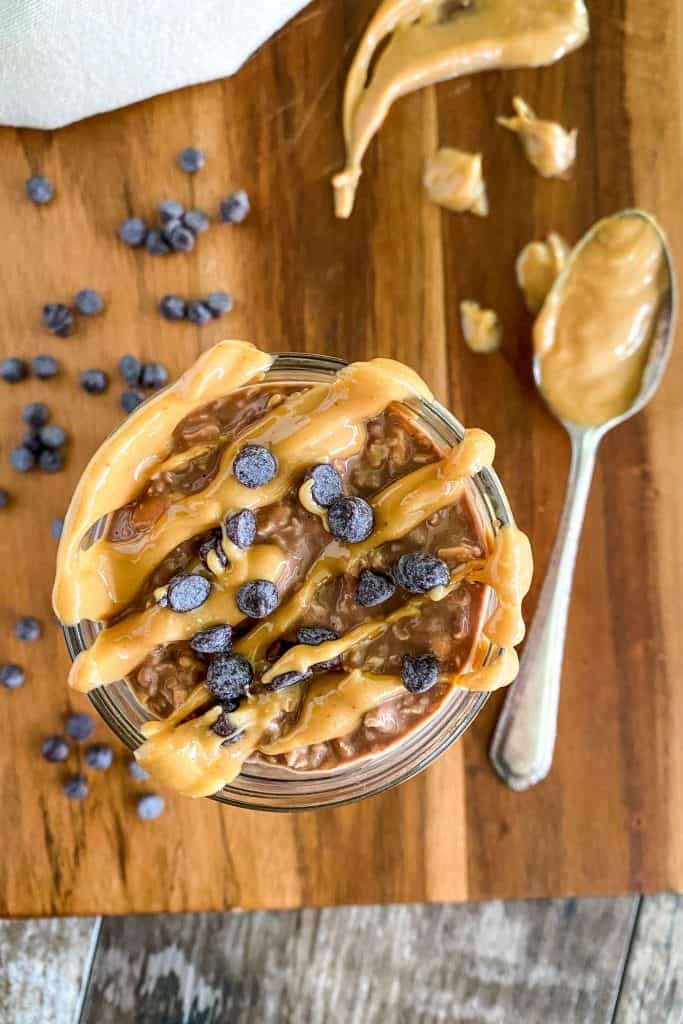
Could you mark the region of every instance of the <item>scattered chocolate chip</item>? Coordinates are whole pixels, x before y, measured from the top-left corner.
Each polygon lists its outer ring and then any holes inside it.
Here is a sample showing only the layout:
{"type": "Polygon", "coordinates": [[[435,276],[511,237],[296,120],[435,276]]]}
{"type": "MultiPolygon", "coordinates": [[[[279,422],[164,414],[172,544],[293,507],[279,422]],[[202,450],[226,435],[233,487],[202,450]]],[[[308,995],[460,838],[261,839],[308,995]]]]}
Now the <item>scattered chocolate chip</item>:
{"type": "Polygon", "coordinates": [[[195,234],[181,223],[178,224],[169,230],[167,237],[174,252],[190,252],[194,248],[195,242],[195,234]]]}
{"type": "Polygon", "coordinates": [[[323,626],[303,626],[298,629],[296,634],[297,642],[301,644],[318,646],[322,643],[338,639],[338,634],[333,630],[323,626]]]}
{"type": "Polygon", "coordinates": [[[55,358],[49,355],[39,355],[34,357],[31,363],[31,370],[35,377],[43,380],[52,378],[58,374],[59,370],[59,363],[55,358]]]}
{"type": "Polygon", "coordinates": [[[148,231],[147,227],[143,221],[138,217],[134,217],[124,221],[119,228],[119,238],[126,244],[132,247],[136,247],[141,245],[145,242],[148,231]]]}
{"type": "Polygon", "coordinates": [[[44,205],[48,203],[52,200],[54,193],[54,189],[52,184],[49,179],[43,176],[32,176],[26,182],[26,192],[29,199],[36,204],[40,205],[44,205]]]}
{"type": "Polygon", "coordinates": [[[205,152],[201,149],[189,145],[178,154],[178,163],[182,170],[188,173],[195,173],[205,165],[205,152]]]}
{"type": "Polygon", "coordinates": [[[128,414],[138,407],[144,400],[144,396],[139,390],[125,390],[120,397],[120,405],[124,412],[128,414]]]}
{"type": "Polygon", "coordinates": [[[118,369],[121,376],[126,383],[131,387],[137,387],[140,383],[142,368],[141,364],[137,358],[129,353],[121,356],[118,362],[118,369]]]}
{"type": "Polygon", "coordinates": [[[208,557],[211,552],[215,553],[220,565],[224,568],[228,567],[229,561],[222,544],[222,533],[219,527],[213,530],[201,544],[199,548],[199,555],[200,559],[207,570],[212,571],[208,563],[208,557]]]}
{"type": "Polygon", "coordinates": [[[104,306],[103,300],[100,294],[94,289],[82,289],[75,295],[75,303],[76,307],[81,314],[87,316],[93,316],[98,314],[103,310],[104,306]]]}
{"type": "Polygon", "coordinates": [[[128,772],[132,778],[138,781],[143,781],[149,778],[149,774],[135,759],[131,759],[128,763],[128,772]]]}
{"type": "Polygon", "coordinates": [[[14,448],[10,451],[10,463],[13,468],[20,472],[27,472],[34,468],[36,461],[36,455],[27,447],[22,445],[14,448]]]}
{"type": "Polygon", "coordinates": [[[140,818],[144,820],[154,820],[159,818],[165,810],[165,803],[163,797],[157,794],[145,794],[138,799],[137,804],[137,813],[140,818]]]}
{"type": "Polygon", "coordinates": [[[228,652],[232,645],[232,627],[228,624],[220,624],[197,633],[190,639],[190,647],[197,653],[207,655],[219,654],[228,652]]]}
{"type": "Polygon", "coordinates": [[[53,518],[51,521],[51,530],[53,535],[56,540],[60,539],[63,531],[64,525],[64,518],[58,517],[60,518],[53,518]]]}
{"type": "Polygon", "coordinates": [[[0,488],[0,509],[6,508],[9,504],[11,500],[10,493],[4,488],[0,488]]]}
{"type": "Polygon", "coordinates": [[[76,741],[86,741],[91,737],[94,731],[94,722],[92,718],[89,714],[83,712],[73,714],[68,717],[66,723],[66,731],[69,738],[76,741]]]}
{"type": "Polygon", "coordinates": [[[180,202],[170,199],[166,199],[161,201],[158,208],[160,221],[164,226],[173,221],[179,221],[182,217],[184,213],[184,208],[180,202]]]}
{"type": "Polygon", "coordinates": [[[220,215],[223,222],[232,224],[241,223],[248,215],[250,211],[250,203],[247,193],[243,190],[239,190],[229,196],[220,203],[220,215]]]}
{"type": "Polygon", "coordinates": [[[438,681],[441,669],[440,662],[435,656],[428,654],[417,655],[405,654],[402,659],[401,676],[407,690],[412,693],[422,693],[432,688],[438,681]]]}
{"type": "Polygon", "coordinates": [[[166,242],[171,246],[171,234],[175,228],[182,225],[182,221],[178,218],[171,218],[163,225],[162,234],[166,242]]]}
{"type": "Polygon", "coordinates": [[[83,390],[92,395],[98,395],[102,394],[108,389],[109,383],[109,378],[107,373],[103,369],[94,368],[80,372],[80,385],[83,390]]]}
{"type": "Polygon", "coordinates": [[[211,694],[220,702],[239,700],[243,697],[253,678],[253,671],[250,662],[240,654],[234,653],[222,653],[212,659],[207,670],[206,685],[211,694]]]}
{"type": "Polygon", "coordinates": [[[54,424],[50,424],[41,428],[39,432],[39,440],[43,447],[52,450],[56,450],[64,446],[67,440],[67,436],[66,432],[61,426],[54,424]]]}
{"type": "Polygon", "coordinates": [[[225,530],[228,537],[235,545],[241,549],[247,549],[253,544],[256,536],[257,526],[256,518],[253,512],[248,509],[242,509],[227,518],[225,522],[225,530]]]}
{"type": "Polygon", "coordinates": [[[67,759],[69,752],[69,747],[64,737],[56,735],[47,737],[43,742],[41,749],[42,755],[45,760],[55,763],[63,762],[67,759]]]}
{"type": "Polygon", "coordinates": [[[207,295],[206,304],[214,318],[219,317],[231,311],[233,307],[233,302],[232,298],[227,292],[220,290],[214,290],[207,295]]]}
{"type": "Polygon", "coordinates": [[[184,319],[186,314],[186,304],[184,298],[170,294],[162,297],[159,307],[163,317],[170,321],[180,321],[184,319]]]}
{"type": "Polygon", "coordinates": [[[270,580],[250,580],[238,588],[236,595],[236,603],[239,609],[243,614],[252,618],[262,619],[275,610],[279,602],[279,596],[277,588],[270,580]]]}
{"type": "Polygon", "coordinates": [[[42,632],[42,628],[39,620],[32,616],[22,616],[16,620],[14,629],[15,635],[19,640],[32,642],[40,638],[42,632]]]}
{"type": "Polygon", "coordinates": [[[101,771],[107,771],[112,764],[114,755],[112,749],[109,745],[101,743],[96,743],[89,746],[85,752],[85,760],[88,766],[94,770],[101,771]]]}
{"type": "Polygon", "coordinates": [[[35,455],[39,455],[43,451],[44,447],[40,439],[40,430],[36,430],[32,428],[24,434],[22,445],[35,455]]]}
{"type": "Polygon", "coordinates": [[[182,218],[183,224],[195,234],[202,233],[208,229],[209,225],[209,217],[202,210],[196,209],[190,209],[183,214],[182,218]]]}
{"type": "Polygon", "coordinates": [[[63,456],[60,450],[45,449],[40,454],[38,458],[38,464],[41,471],[49,474],[60,472],[64,465],[63,456]]]}
{"type": "Polygon", "coordinates": [[[8,357],[0,362],[0,377],[5,381],[9,383],[18,383],[25,379],[28,373],[28,368],[27,364],[24,360],[17,357],[8,357]]]}
{"type": "Polygon", "coordinates": [[[311,479],[313,483],[311,491],[314,500],[319,507],[327,508],[342,495],[342,480],[340,475],[334,467],[328,464],[317,464],[307,471],[305,479],[311,479]]]}
{"type": "Polygon", "coordinates": [[[233,472],[235,477],[242,485],[253,489],[267,484],[276,476],[278,468],[277,460],[267,447],[256,445],[246,445],[236,456],[233,463],[233,472]]]}
{"type": "Polygon", "coordinates": [[[165,386],[168,381],[168,371],[161,363],[146,363],[142,365],[140,380],[141,386],[146,389],[157,389],[165,386]]]}
{"type": "Polygon", "coordinates": [[[72,333],[74,325],[74,320],[73,315],[67,306],[62,303],[48,303],[43,306],[43,322],[48,331],[62,338],[68,337],[72,333]]]}
{"type": "Polygon", "coordinates": [[[193,573],[187,574],[180,574],[172,578],[168,585],[166,595],[170,608],[176,613],[186,613],[194,610],[206,602],[211,592],[211,582],[203,576],[193,573]]]}
{"type": "Polygon", "coordinates": [[[401,587],[411,593],[425,593],[438,586],[446,586],[450,580],[450,574],[447,564],[442,560],[428,553],[422,552],[413,552],[401,555],[393,567],[394,578],[401,587]]]}
{"type": "Polygon", "coordinates": [[[374,528],[374,511],[367,501],[358,497],[340,497],[334,501],[328,509],[328,523],[330,531],[335,537],[347,543],[358,543],[364,541],[371,535],[374,528]]]}
{"type": "Polygon", "coordinates": [[[356,594],[357,602],[364,607],[372,607],[380,604],[392,597],[396,589],[394,581],[385,573],[364,568],[360,574],[356,594]]]}
{"type": "Polygon", "coordinates": [[[39,428],[45,425],[49,421],[50,415],[50,411],[47,405],[42,402],[32,402],[25,405],[22,411],[22,417],[25,423],[34,428],[39,428]]]}
{"type": "Polygon", "coordinates": [[[171,252],[171,247],[165,239],[160,231],[156,229],[152,229],[147,234],[145,241],[145,245],[148,252],[155,255],[165,255],[171,252]]]}
{"type": "Polygon", "coordinates": [[[212,313],[208,306],[203,301],[195,300],[188,303],[186,314],[188,320],[196,325],[203,326],[209,323],[212,319],[212,313]]]}
{"type": "Polygon", "coordinates": [[[279,674],[270,680],[271,681],[263,686],[265,690],[271,692],[279,691],[288,688],[301,682],[308,678],[311,674],[310,670],[305,672],[290,671],[279,674]]]}
{"type": "Polygon", "coordinates": [[[65,794],[69,799],[80,800],[85,799],[88,795],[89,791],[87,779],[81,774],[74,774],[65,780],[63,786],[65,794]]]}
{"type": "Polygon", "coordinates": [[[24,684],[25,678],[24,668],[12,663],[0,665],[0,685],[10,689],[15,689],[19,688],[24,684]]]}
{"type": "Polygon", "coordinates": [[[244,730],[236,726],[230,721],[229,714],[231,710],[235,710],[232,702],[223,706],[221,713],[211,727],[211,730],[218,736],[224,739],[224,745],[229,745],[238,741],[244,736],[244,730]]]}

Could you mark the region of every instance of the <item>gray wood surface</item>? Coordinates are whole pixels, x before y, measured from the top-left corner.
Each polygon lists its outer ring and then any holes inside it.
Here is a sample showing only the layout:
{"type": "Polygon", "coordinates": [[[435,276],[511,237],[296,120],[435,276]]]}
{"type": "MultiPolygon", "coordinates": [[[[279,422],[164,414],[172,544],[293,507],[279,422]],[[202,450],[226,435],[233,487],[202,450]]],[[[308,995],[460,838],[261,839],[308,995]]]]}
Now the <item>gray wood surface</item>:
{"type": "Polygon", "coordinates": [[[637,919],[631,949],[621,988],[615,1024],[654,1024],[683,1021],[683,897],[675,895],[644,898],[637,919]]]}

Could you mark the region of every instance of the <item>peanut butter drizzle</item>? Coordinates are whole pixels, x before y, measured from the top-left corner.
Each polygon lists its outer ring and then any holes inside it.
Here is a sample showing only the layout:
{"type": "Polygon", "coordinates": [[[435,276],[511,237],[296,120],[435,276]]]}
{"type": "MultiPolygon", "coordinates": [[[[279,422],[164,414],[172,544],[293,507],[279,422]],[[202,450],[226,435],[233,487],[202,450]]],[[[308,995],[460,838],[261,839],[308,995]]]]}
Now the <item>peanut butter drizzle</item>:
{"type": "Polygon", "coordinates": [[[489,354],[497,351],[500,347],[502,335],[502,326],[496,313],[492,310],[485,309],[475,302],[470,300],[464,300],[460,304],[461,329],[467,346],[474,352],[480,354],[489,354]]]}
{"type": "Polygon", "coordinates": [[[350,217],[360,176],[363,156],[395,100],[420,88],[470,73],[501,67],[535,67],[552,63],[582,44],[588,36],[588,16],[583,0],[475,0],[454,6],[451,0],[383,0],[367,27],[349,72],[345,90],[343,115],[347,167],[333,178],[336,216],[350,217]]]}
{"type": "Polygon", "coordinates": [[[528,161],[543,177],[559,177],[565,174],[575,161],[577,144],[577,131],[573,130],[569,132],[556,122],[539,119],[531,108],[521,97],[517,96],[512,101],[517,116],[496,118],[498,124],[514,132],[518,135],[528,161]]]}
{"type": "Polygon", "coordinates": [[[520,251],[515,264],[516,279],[519,287],[523,294],[526,307],[530,313],[536,314],[541,308],[555,281],[566,265],[570,252],[570,246],[558,233],[550,232],[545,241],[531,241],[520,251]]]}
{"type": "Polygon", "coordinates": [[[442,207],[457,212],[471,212],[479,216],[486,216],[489,211],[487,195],[482,170],[482,154],[469,153],[452,148],[442,147],[426,162],[423,180],[424,186],[431,200],[442,207]]]}
{"type": "Polygon", "coordinates": [[[602,424],[625,413],[632,404],[640,390],[659,311],[668,286],[664,251],[655,226],[642,216],[619,214],[598,223],[587,240],[572,252],[567,267],[548,296],[534,326],[534,346],[544,396],[557,415],[569,421],[587,426],[602,424]]]}
{"type": "Polygon", "coordinates": [[[368,362],[351,364],[340,371],[333,381],[290,396],[243,432],[236,442],[225,448],[215,478],[199,493],[177,497],[142,537],[130,542],[97,541],[80,556],[81,617],[97,620],[107,618],[130,602],[149,573],[166,555],[182,542],[218,524],[229,507],[254,509],[274,503],[282,497],[295,479],[311,465],[324,459],[347,458],[361,450],[365,437],[365,423],[391,403],[417,395],[430,399],[431,393],[419,376],[401,364],[389,359],[375,359],[368,362]],[[247,443],[267,445],[278,460],[280,470],[271,482],[254,490],[242,486],[231,473],[234,456],[247,443]]]}
{"type": "Polygon", "coordinates": [[[104,441],[84,471],[71,501],[59,547],[53,598],[54,610],[63,623],[72,625],[89,616],[83,602],[87,604],[89,595],[80,571],[81,543],[88,530],[104,516],[132,500],[155,473],[168,452],[174,427],[189,413],[231,390],[259,379],[272,362],[271,356],[243,341],[223,341],[209,350],[173,385],[152,398],[130,415],[114,433],[104,441]]]}
{"type": "Polygon", "coordinates": [[[528,539],[519,529],[511,525],[505,525],[495,536],[491,551],[483,567],[473,566],[470,579],[489,585],[496,594],[497,602],[496,607],[484,626],[484,636],[501,648],[514,647],[524,639],[525,627],[522,615],[522,602],[530,587],[533,569],[532,553],[528,539]]]}

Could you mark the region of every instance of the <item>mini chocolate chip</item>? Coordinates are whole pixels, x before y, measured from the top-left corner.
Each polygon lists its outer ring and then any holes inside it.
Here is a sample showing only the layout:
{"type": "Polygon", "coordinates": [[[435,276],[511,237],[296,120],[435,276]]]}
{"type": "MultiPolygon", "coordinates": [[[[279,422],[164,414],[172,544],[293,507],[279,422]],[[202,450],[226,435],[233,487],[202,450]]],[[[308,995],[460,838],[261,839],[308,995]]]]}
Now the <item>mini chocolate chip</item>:
{"type": "Polygon", "coordinates": [[[184,213],[184,208],[180,202],[170,199],[160,201],[158,209],[160,221],[165,226],[170,222],[176,220],[180,220],[184,213]]]}
{"type": "Polygon", "coordinates": [[[402,659],[401,676],[407,690],[412,693],[422,693],[432,688],[438,681],[441,669],[440,662],[435,656],[428,654],[417,655],[405,654],[402,659]]]}
{"type": "Polygon", "coordinates": [[[256,536],[257,524],[255,515],[250,509],[243,509],[228,517],[225,522],[225,530],[228,537],[236,546],[242,549],[247,549],[253,544],[256,536]]]}
{"type": "Polygon", "coordinates": [[[239,609],[244,615],[254,618],[263,618],[270,614],[278,606],[279,598],[277,587],[270,581],[261,579],[249,581],[241,586],[236,592],[236,603],[239,609]]]}
{"type": "Polygon", "coordinates": [[[42,755],[45,760],[54,763],[64,762],[68,758],[69,748],[65,738],[61,736],[55,735],[46,738],[43,742],[41,748],[42,755]]]}
{"type": "Polygon", "coordinates": [[[162,796],[150,793],[140,797],[137,802],[137,813],[140,818],[144,820],[156,820],[161,816],[165,808],[165,802],[162,796]]]}
{"type": "Polygon", "coordinates": [[[90,738],[94,731],[94,722],[91,716],[84,712],[82,713],[74,713],[67,718],[66,725],[66,730],[68,737],[76,741],[84,741],[90,738]]]}
{"type": "Polygon", "coordinates": [[[4,509],[9,505],[11,500],[11,496],[9,492],[4,488],[0,487],[0,509],[4,509]]]}
{"type": "Polygon", "coordinates": [[[38,619],[32,616],[22,616],[16,620],[14,629],[15,635],[19,640],[32,642],[39,639],[42,633],[42,628],[38,619]]]}
{"type": "Polygon", "coordinates": [[[0,362],[0,377],[5,381],[9,383],[18,383],[25,379],[28,373],[28,365],[24,360],[17,357],[8,357],[0,362]]]}
{"type": "Polygon", "coordinates": [[[25,446],[19,446],[12,449],[9,455],[11,467],[20,472],[27,472],[34,468],[36,461],[36,454],[25,446]]]}
{"type": "Polygon", "coordinates": [[[270,692],[279,691],[288,688],[301,682],[308,678],[311,674],[310,670],[305,672],[290,671],[282,673],[272,678],[270,682],[264,685],[264,689],[270,692]]]}
{"type": "Polygon", "coordinates": [[[247,193],[243,190],[239,190],[230,195],[220,203],[220,215],[223,222],[232,224],[241,223],[248,215],[250,211],[250,202],[247,193]]]}
{"type": "Polygon", "coordinates": [[[164,318],[170,321],[180,321],[184,319],[186,314],[186,305],[185,301],[182,297],[175,295],[169,294],[162,297],[159,306],[161,312],[164,318]]]}
{"type": "Polygon", "coordinates": [[[211,584],[209,580],[199,574],[190,573],[186,574],[180,574],[172,578],[168,585],[166,595],[170,608],[176,613],[186,613],[194,610],[206,602],[211,592],[211,584]]]}
{"type": "Polygon", "coordinates": [[[128,763],[128,772],[131,777],[137,781],[143,781],[149,778],[149,773],[133,758],[128,763]]]}
{"type": "Polygon", "coordinates": [[[24,684],[25,678],[25,674],[23,668],[13,663],[0,665],[0,685],[10,689],[18,689],[24,684]]]}
{"type": "Polygon", "coordinates": [[[214,290],[207,295],[206,304],[214,317],[219,317],[231,311],[233,307],[233,301],[231,297],[227,292],[220,290],[214,290]]]}
{"type": "Polygon", "coordinates": [[[22,417],[25,423],[34,428],[39,428],[45,425],[49,421],[50,415],[50,411],[47,405],[43,402],[31,402],[24,406],[22,413],[22,417]]]}
{"type": "Polygon", "coordinates": [[[391,577],[382,572],[368,569],[364,569],[360,574],[357,587],[356,595],[358,603],[364,607],[372,607],[380,604],[392,597],[397,587],[391,577]]]}
{"type": "Polygon", "coordinates": [[[157,389],[165,386],[168,381],[168,372],[165,366],[159,363],[144,363],[141,368],[140,382],[142,387],[146,389],[157,389]]]}
{"type": "Polygon", "coordinates": [[[61,426],[54,424],[50,424],[41,428],[39,432],[39,439],[42,446],[48,449],[55,450],[63,447],[67,440],[67,436],[66,432],[61,426]]]}
{"type": "Polygon", "coordinates": [[[50,202],[53,198],[54,190],[52,183],[47,177],[41,176],[32,176],[26,182],[26,192],[29,199],[36,204],[40,205],[44,205],[50,202]]]}
{"type": "Polygon", "coordinates": [[[314,501],[323,508],[327,508],[342,495],[342,480],[340,475],[334,467],[328,464],[317,464],[309,469],[306,474],[306,479],[311,479],[313,483],[311,490],[314,501]]]}
{"type": "Polygon", "coordinates": [[[40,430],[31,429],[25,433],[22,443],[24,447],[31,451],[34,455],[38,455],[43,451],[44,447],[40,438],[40,430]]]}
{"type": "Polygon", "coordinates": [[[147,227],[143,221],[137,217],[126,219],[119,227],[119,238],[126,244],[132,247],[136,247],[141,245],[145,242],[148,231],[147,227]]]}
{"type": "Polygon", "coordinates": [[[70,799],[78,800],[85,799],[88,795],[89,789],[87,779],[81,774],[74,774],[65,780],[63,786],[66,796],[70,799]]]}
{"type": "Polygon", "coordinates": [[[233,463],[233,472],[236,478],[242,485],[253,489],[269,483],[277,475],[278,467],[276,458],[266,447],[258,445],[246,445],[236,456],[233,463]]]}
{"type": "Polygon", "coordinates": [[[105,371],[97,368],[84,370],[80,374],[80,387],[89,394],[96,395],[102,394],[108,389],[109,383],[109,377],[105,371]]]}
{"type": "Polygon", "coordinates": [[[194,208],[187,211],[183,214],[182,218],[183,224],[195,234],[202,233],[208,229],[209,225],[209,217],[202,210],[194,208]]]}
{"type": "Polygon", "coordinates": [[[100,294],[94,289],[82,289],[75,295],[75,306],[82,315],[91,316],[97,315],[103,310],[104,306],[103,300],[100,294]]]}
{"type": "Polygon", "coordinates": [[[178,163],[182,170],[188,173],[195,173],[205,165],[205,152],[201,149],[191,146],[183,149],[178,156],[178,163]]]}
{"type": "Polygon", "coordinates": [[[165,255],[171,253],[171,247],[165,239],[162,233],[156,229],[151,229],[146,236],[145,244],[147,251],[155,255],[165,255]]]}
{"type": "Polygon", "coordinates": [[[196,325],[203,326],[209,323],[212,319],[212,313],[208,306],[203,301],[195,300],[188,303],[187,308],[187,319],[196,325]]]}
{"type": "Polygon", "coordinates": [[[367,501],[358,497],[340,497],[334,501],[328,510],[328,523],[330,531],[334,536],[346,543],[358,543],[364,541],[371,535],[374,528],[374,511],[367,501]]]}
{"type": "Polygon", "coordinates": [[[208,563],[208,557],[211,552],[215,553],[221,567],[227,568],[229,561],[222,544],[222,533],[220,528],[215,528],[201,544],[199,548],[199,555],[200,559],[207,570],[212,571],[208,563]]]}
{"type": "Polygon", "coordinates": [[[172,249],[176,252],[189,252],[194,248],[195,242],[195,236],[192,231],[181,223],[170,229],[167,237],[172,249]]]}
{"type": "Polygon", "coordinates": [[[118,369],[121,376],[129,387],[136,387],[140,384],[142,368],[141,364],[135,356],[130,354],[126,354],[121,356],[118,362],[118,369]]]}
{"type": "Polygon", "coordinates": [[[128,414],[135,410],[145,399],[145,396],[138,390],[133,389],[131,390],[127,390],[122,393],[119,400],[120,405],[123,411],[128,414]]]}
{"type": "Polygon", "coordinates": [[[210,655],[228,652],[232,645],[232,627],[228,624],[220,624],[197,633],[190,639],[190,646],[196,653],[210,655]]]}
{"type": "Polygon", "coordinates": [[[60,539],[63,531],[64,525],[64,518],[58,517],[60,518],[53,518],[51,521],[51,529],[52,533],[56,540],[60,539]]]}
{"type": "Polygon", "coordinates": [[[404,589],[411,593],[425,593],[439,586],[446,586],[450,580],[450,574],[447,564],[442,560],[426,552],[413,552],[401,555],[394,565],[393,572],[396,582],[404,589]]]}
{"type": "Polygon", "coordinates": [[[68,337],[72,332],[74,325],[74,320],[73,315],[66,305],[62,303],[48,303],[43,306],[43,321],[46,328],[52,333],[63,338],[68,337]]]}
{"type": "Polygon", "coordinates": [[[212,659],[207,670],[206,685],[211,694],[221,703],[228,701],[238,700],[243,697],[253,678],[253,671],[250,662],[240,654],[234,653],[222,653],[212,659]]]}
{"type": "Polygon", "coordinates": [[[318,646],[322,643],[338,639],[338,634],[333,630],[323,626],[303,626],[298,629],[296,634],[297,642],[301,644],[318,646]]]}
{"type": "Polygon", "coordinates": [[[32,373],[39,379],[43,380],[52,378],[58,374],[59,370],[59,363],[55,358],[49,355],[38,355],[32,359],[31,366],[32,373]]]}
{"type": "Polygon", "coordinates": [[[38,458],[38,464],[41,471],[50,474],[58,472],[63,469],[63,456],[60,450],[55,450],[45,449],[40,454],[38,458]]]}
{"type": "Polygon", "coordinates": [[[230,712],[235,709],[232,702],[223,706],[220,714],[210,729],[218,736],[225,740],[224,745],[228,745],[239,741],[244,736],[244,729],[240,728],[232,723],[229,717],[230,712]]]}
{"type": "Polygon", "coordinates": [[[101,771],[107,771],[112,764],[114,755],[112,749],[109,745],[101,743],[96,743],[89,746],[85,752],[85,760],[88,766],[94,770],[101,771]]]}

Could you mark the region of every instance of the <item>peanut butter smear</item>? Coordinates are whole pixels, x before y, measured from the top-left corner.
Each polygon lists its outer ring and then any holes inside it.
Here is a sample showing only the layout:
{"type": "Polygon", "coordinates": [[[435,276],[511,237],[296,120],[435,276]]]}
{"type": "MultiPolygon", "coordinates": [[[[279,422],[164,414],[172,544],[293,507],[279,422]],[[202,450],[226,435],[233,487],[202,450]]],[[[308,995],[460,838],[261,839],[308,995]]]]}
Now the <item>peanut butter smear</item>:
{"type": "Polygon", "coordinates": [[[570,246],[559,234],[551,232],[545,241],[532,241],[521,250],[516,261],[515,268],[517,283],[523,294],[526,307],[530,313],[535,314],[539,312],[554,283],[566,264],[570,253],[570,246]]]}
{"type": "Polygon", "coordinates": [[[423,180],[425,188],[431,200],[442,207],[457,212],[471,212],[479,216],[487,216],[489,207],[482,170],[482,154],[474,154],[443,146],[426,163],[423,180]]]}
{"type": "Polygon", "coordinates": [[[602,424],[627,412],[639,392],[659,311],[668,286],[665,259],[661,241],[653,224],[642,216],[619,214],[599,222],[589,237],[572,252],[567,267],[546,300],[534,326],[534,344],[543,394],[555,413],[563,419],[586,426],[602,424]]]}
{"type": "Polygon", "coordinates": [[[562,177],[575,162],[577,145],[577,130],[567,131],[557,122],[538,119],[531,107],[519,96],[512,99],[516,117],[497,117],[498,124],[516,133],[520,140],[527,158],[534,168],[544,177],[562,177]]]}
{"type": "Polygon", "coordinates": [[[428,387],[413,371],[389,359],[348,365],[326,382],[270,395],[252,382],[262,380],[272,359],[245,342],[223,342],[207,353],[175,385],[132,414],[92,459],[77,489],[67,521],[55,584],[56,606],[63,618],[81,614],[101,622],[95,642],[73,662],[69,683],[83,692],[129,677],[159,651],[189,651],[188,644],[217,626],[234,630],[228,650],[248,661],[253,678],[237,701],[218,702],[207,674],[213,657],[195,658],[191,685],[165,718],[146,721],[137,760],[161,782],[191,796],[210,795],[231,782],[250,758],[285,759],[354,734],[375,710],[418,699],[394,666],[401,665],[392,630],[401,629],[409,650],[424,652],[421,625],[462,595],[477,602],[467,625],[468,651],[455,662],[439,661],[433,714],[457,687],[488,691],[511,683],[519,666],[514,648],[525,634],[520,605],[531,583],[531,555],[527,539],[515,526],[477,528],[469,545],[452,546],[451,520],[439,520],[471,500],[473,476],[492,465],[495,447],[488,433],[468,429],[460,443],[410,467],[367,495],[373,519],[372,533],[356,541],[343,541],[331,533],[331,512],[317,504],[312,478],[306,475],[313,464],[362,460],[368,433],[391,406],[431,397],[428,387]],[[312,621],[324,626],[315,604],[323,588],[338,581],[356,588],[359,574],[393,544],[418,552],[438,528],[436,546],[448,557],[446,577],[424,593],[397,589],[389,608],[357,605],[349,625],[316,644],[299,637],[298,626],[312,621]],[[230,536],[225,522],[239,510],[284,511],[293,500],[303,509],[316,541],[303,568],[278,530],[256,534],[241,548],[230,536]],[[205,424],[206,409],[246,389],[260,394],[254,418],[241,422],[238,432],[208,441],[183,419],[196,413],[205,424]],[[199,604],[172,608],[171,591],[177,575],[160,579],[154,573],[183,547],[183,573],[202,578],[207,590],[199,604]],[[233,471],[234,458],[247,444],[264,446],[277,457],[276,475],[252,487],[240,483],[233,471]],[[262,619],[249,619],[240,603],[239,590],[255,580],[276,585],[280,600],[262,619]],[[187,467],[213,457],[212,469],[195,487],[177,486],[187,467]],[[379,642],[388,644],[390,661],[378,672],[366,652],[379,642]],[[137,529],[124,540],[111,525],[121,514],[132,515],[137,529]],[[133,514],[143,494],[157,511],[136,521],[133,514]],[[107,525],[98,540],[82,546],[94,523],[104,518],[107,525]],[[209,531],[215,546],[203,555],[196,545],[209,531]],[[188,431],[184,448],[173,447],[178,429],[188,431]]]}
{"type": "Polygon", "coordinates": [[[587,11],[583,0],[474,0],[458,4],[449,0],[384,0],[371,20],[360,43],[348,75],[344,97],[343,120],[347,165],[333,180],[336,215],[342,219],[350,216],[361,173],[364,154],[395,100],[424,87],[467,74],[494,68],[537,67],[553,63],[585,42],[589,32],[587,11]]]}
{"type": "Polygon", "coordinates": [[[464,300],[460,304],[461,329],[467,346],[474,352],[480,354],[489,354],[497,351],[500,347],[502,336],[502,326],[498,317],[494,311],[483,308],[476,302],[469,300],[464,300]]]}

